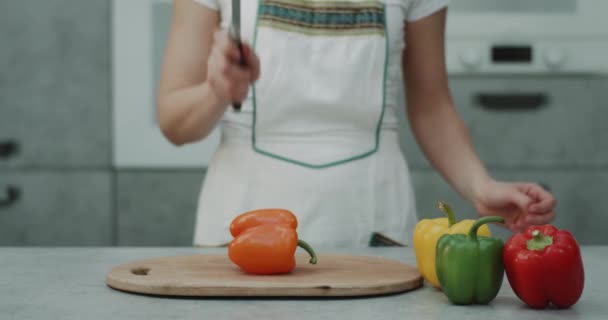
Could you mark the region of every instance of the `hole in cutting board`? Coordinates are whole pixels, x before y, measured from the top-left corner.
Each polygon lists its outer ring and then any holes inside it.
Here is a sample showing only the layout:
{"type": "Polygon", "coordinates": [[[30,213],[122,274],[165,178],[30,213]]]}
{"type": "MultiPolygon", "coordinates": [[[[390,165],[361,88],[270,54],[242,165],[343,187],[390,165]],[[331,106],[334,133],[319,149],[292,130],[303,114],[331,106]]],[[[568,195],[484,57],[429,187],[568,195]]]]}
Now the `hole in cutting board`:
{"type": "Polygon", "coordinates": [[[141,267],[142,268],[137,268],[131,269],[131,273],[135,275],[144,276],[148,275],[148,274],[150,270],[149,268],[141,267]]]}
{"type": "Polygon", "coordinates": [[[314,287],[317,289],[324,290],[331,290],[332,288],[332,286],[328,285],[322,285],[314,287]]]}

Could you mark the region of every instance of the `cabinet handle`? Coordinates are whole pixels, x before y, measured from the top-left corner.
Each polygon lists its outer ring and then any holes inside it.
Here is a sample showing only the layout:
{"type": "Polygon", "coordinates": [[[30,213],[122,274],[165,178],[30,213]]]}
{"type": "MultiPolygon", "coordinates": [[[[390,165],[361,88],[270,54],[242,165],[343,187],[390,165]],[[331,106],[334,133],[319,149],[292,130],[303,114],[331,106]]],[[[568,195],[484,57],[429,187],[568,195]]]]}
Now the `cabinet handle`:
{"type": "Polygon", "coordinates": [[[489,111],[516,111],[535,110],[539,109],[547,104],[550,98],[544,93],[482,93],[477,95],[476,98],[477,103],[483,108],[489,111]]]}
{"type": "Polygon", "coordinates": [[[0,142],[0,159],[7,159],[15,155],[19,150],[19,144],[15,141],[4,141],[0,142]]]}
{"type": "Polygon", "coordinates": [[[543,182],[539,182],[538,184],[547,191],[550,192],[551,192],[551,188],[549,184],[543,182]]]}
{"type": "Polygon", "coordinates": [[[18,188],[14,186],[7,186],[5,190],[5,195],[1,198],[0,199],[0,207],[9,207],[11,206],[18,201],[21,196],[21,190],[18,188]]]}

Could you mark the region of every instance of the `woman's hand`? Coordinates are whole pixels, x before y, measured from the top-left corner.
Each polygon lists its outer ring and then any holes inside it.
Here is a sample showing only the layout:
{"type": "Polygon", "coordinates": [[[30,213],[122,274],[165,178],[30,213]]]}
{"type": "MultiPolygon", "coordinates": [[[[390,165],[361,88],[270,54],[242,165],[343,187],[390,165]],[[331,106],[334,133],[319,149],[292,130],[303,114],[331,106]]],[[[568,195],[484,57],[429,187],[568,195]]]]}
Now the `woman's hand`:
{"type": "Polygon", "coordinates": [[[482,216],[495,215],[502,216],[505,220],[505,226],[514,232],[520,232],[531,225],[541,225],[549,223],[555,218],[554,209],[556,205],[556,201],[553,196],[539,185],[532,183],[511,183],[489,180],[482,183],[476,187],[473,203],[476,209],[482,216]]]}
{"type": "Polygon", "coordinates": [[[205,138],[212,132],[231,103],[240,102],[246,97],[249,85],[259,77],[259,61],[249,46],[244,45],[244,59],[247,66],[239,66],[240,51],[226,33],[217,31],[220,26],[220,12],[192,1],[173,1],[173,13],[169,35],[164,54],[157,97],[157,111],[160,129],[166,138],[175,145],[182,145],[198,141],[205,138]]]}
{"type": "Polygon", "coordinates": [[[238,101],[243,101],[247,96],[250,84],[259,78],[259,59],[255,54],[250,46],[244,43],[242,44],[245,66],[240,66],[239,62],[241,55],[237,46],[224,31],[216,31],[214,35],[214,43],[207,64],[208,72],[207,79],[209,84],[216,96],[222,103],[225,106],[238,101]]]}

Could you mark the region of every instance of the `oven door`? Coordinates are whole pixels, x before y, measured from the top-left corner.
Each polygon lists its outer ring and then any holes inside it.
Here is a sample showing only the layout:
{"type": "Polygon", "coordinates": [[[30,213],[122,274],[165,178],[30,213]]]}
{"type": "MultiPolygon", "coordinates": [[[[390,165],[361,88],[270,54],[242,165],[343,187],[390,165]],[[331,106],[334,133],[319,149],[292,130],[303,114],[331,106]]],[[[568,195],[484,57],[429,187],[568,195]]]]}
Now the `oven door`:
{"type": "Polygon", "coordinates": [[[112,12],[113,55],[113,123],[114,165],[119,168],[156,167],[206,167],[219,142],[220,136],[218,127],[211,135],[201,142],[178,148],[172,145],[161,133],[156,116],[156,91],[164,48],[169,30],[172,8],[172,0],[114,0],[112,12]]]}

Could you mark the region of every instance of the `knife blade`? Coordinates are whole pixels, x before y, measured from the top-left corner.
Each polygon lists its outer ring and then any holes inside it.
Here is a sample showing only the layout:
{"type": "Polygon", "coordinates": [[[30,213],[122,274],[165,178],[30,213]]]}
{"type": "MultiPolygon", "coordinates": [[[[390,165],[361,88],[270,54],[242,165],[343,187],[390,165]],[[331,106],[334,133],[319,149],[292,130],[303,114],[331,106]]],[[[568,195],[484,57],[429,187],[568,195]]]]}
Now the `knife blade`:
{"type": "MultiPolygon", "coordinates": [[[[240,16],[241,5],[240,0],[232,0],[232,19],[230,29],[230,34],[232,38],[238,46],[240,52],[240,56],[239,65],[244,66],[245,64],[242,48],[241,35],[241,14],[240,16]]],[[[241,102],[234,102],[233,107],[236,111],[240,111],[241,107],[241,102]]]]}

